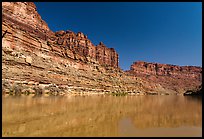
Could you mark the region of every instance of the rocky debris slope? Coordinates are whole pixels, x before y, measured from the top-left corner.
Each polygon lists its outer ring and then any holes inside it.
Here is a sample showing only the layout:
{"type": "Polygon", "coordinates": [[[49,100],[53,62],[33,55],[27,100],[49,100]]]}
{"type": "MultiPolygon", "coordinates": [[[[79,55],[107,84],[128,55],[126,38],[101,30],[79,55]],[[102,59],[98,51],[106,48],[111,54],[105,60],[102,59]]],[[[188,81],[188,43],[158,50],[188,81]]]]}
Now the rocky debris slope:
{"type": "Polygon", "coordinates": [[[150,83],[154,84],[156,83],[160,85],[166,90],[172,91],[176,93],[176,92],[183,93],[188,90],[190,90],[195,87],[198,86],[202,83],[202,69],[201,67],[189,66],[179,66],[167,64],[151,63],[141,61],[137,61],[132,64],[130,70],[125,72],[129,73],[127,74],[133,75],[139,77],[144,80],[148,81],[150,83]]]}

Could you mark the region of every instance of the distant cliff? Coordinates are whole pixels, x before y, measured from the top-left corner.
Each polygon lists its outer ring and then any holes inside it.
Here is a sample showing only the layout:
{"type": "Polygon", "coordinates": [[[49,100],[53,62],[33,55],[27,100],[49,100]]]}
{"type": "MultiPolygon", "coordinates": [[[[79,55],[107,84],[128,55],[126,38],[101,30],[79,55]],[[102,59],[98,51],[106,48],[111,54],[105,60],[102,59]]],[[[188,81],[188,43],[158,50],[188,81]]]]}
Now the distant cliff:
{"type": "Polygon", "coordinates": [[[130,74],[136,76],[153,83],[157,83],[161,85],[165,88],[167,88],[173,90],[177,92],[182,92],[195,87],[195,86],[199,86],[202,82],[202,69],[201,67],[191,66],[181,66],[166,64],[154,63],[150,63],[142,61],[137,61],[132,64],[129,71],[126,72],[130,74]]]}

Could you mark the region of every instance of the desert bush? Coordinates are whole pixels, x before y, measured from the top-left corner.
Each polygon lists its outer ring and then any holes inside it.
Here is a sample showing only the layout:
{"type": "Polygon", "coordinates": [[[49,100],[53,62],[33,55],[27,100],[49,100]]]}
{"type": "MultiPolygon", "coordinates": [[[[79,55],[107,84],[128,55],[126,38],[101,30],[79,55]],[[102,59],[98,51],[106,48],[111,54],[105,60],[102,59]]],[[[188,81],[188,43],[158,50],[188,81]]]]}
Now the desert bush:
{"type": "Polygon", "coordinates": [[[10,94],[9,92],[10,95],[19,96],[22,94],[22,90],[23,88],[21,84],[16,84],[14,83],[12,87],[10,89],[10,94]]]}
{"type": "Polygon", "coordinates": [[[112,92],[112,95],[115,96],[124,96],[128,95],[128,93],[122,92],[112,92]]]}
{"type": "Polygon", "coordinates": [[[32,89],[35,91],[35,95],[42,95],[43,91],[43,89],[37,86],[36,86],[32,89]]]}
{"type": "Polygon", "coordinates": [[[53,85],[53,86],[46,87],[47,90],[49,90],[49,94],[54,95],[59,95],[60,91],[61,91],[58,87],[53,85]]]}
{"type": "Polygon", "coordinates": [[[28,95],[32,93],[28,90],[24,91],[26,92],[23,92],[24,95],[28,95]]]}

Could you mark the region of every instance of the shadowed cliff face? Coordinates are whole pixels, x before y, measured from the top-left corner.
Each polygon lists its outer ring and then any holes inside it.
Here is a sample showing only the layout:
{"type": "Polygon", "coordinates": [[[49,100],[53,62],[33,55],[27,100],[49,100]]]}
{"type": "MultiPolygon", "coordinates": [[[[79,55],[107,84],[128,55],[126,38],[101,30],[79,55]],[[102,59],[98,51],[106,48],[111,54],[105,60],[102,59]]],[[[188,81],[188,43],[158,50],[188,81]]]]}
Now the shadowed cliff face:
{"type": "Polygon", "coordinates": [[[201,67],[191,66],[179,66],[166,64],[152,63],[151,63],[140,61],[136,62],[134,62],[131,66],[130,70],[126,72],[128,73],[135,76],[140,77],[145,80],[149,81],[153,83],[158,83],[162,85],[165,88],[171,89],[178,92],[180,91],[183,92],[189,89],[192,89],[198,86],[202,83],[202,69],[201,67]]]}

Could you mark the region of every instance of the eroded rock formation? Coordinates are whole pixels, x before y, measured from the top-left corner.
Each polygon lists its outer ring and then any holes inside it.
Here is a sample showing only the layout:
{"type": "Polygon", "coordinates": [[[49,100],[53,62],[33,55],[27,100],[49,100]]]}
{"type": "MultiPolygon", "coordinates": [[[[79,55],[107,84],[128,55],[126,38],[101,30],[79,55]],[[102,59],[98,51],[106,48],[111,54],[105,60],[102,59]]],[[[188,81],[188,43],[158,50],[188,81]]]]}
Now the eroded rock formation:
{"type": "Polygon", "coordinates": [[[35,4],[32,2],[2,2],[2,20],[8,24],[10,24],[11,27],[16,27],[17,29],[26,31],[29,33],[35,34],[41,39],[46,40],[46,35],[51,31],[45,21],[42,20],[40,15],[37,12],[37,10],[35,4]]]}
{"type": "Polygon", "coordinates": [[[128,71],[127,72],[132,75],[136,76],[153,83],[157,83],[164,87],[165,88],[176,91],[177,92],[182,92],[195,87],[195,86],[199,86],[202,82],[202,69],[201,67],[191,66],[179,66],[167,64],[154,63],[150,63],[142,61],[137,61],[132,64],[130,70],[128,71]]]}
{"type": "Polygon", "coordinates": [[[153,64],[142,62],[138,62],[132,65],[130,71],[125,72],[120,69],[118,65],[118,53],[112,48],[108,48],[101,42],[96,46],[89,40],[87,36],[80,32],[76,33],[69,30],[55,32],[51,31],[46,23],[41,18],[37,11],[35,4],[31,2],[2,2],[2,89],[3,93],[9,93],[13,94],[24,93],[46,94],[47,93],[61,94],[86,93],[88,94],[93,93],[100,94],[115,92],[114,93],[120,92],[124,93],[137,94],[135,95],[154,93],[183,93],[187,90],[193,88],[202,82],[201,73],[203,69],[196,67],[182,67],[170,65],[158,64],[153,64]]]}
{"type": "Polygon", "coordinates": [[[52,32],[37,12],[34,4],[29,2],[3,2],[2,5],[2,84],[3,92],[16,94],[20,92],[24,93],[31,92],[39,94],[52,92],[57,94],[62,93],[87,93],[126,92],[136,92],[145,93],[146,91],[145,87],[138,78],[127,76],[118,66],[118,55],[113,48],[108,48],[102,43],[96,46],[93,45],[86,35],[80,32],[78,34],[71,31],[64,31],[52,32]]]}
{"type": "Polygon", "coordinates": [[[85,36],[82,32],[78,32],[76,35],[74,32],[67,30],[69,31],[59,31],[54,34],[49,36],[48,43],[48,45],[52,47],[57,46],[55,47],[60,47],[62,52],[64,56],[74,59],[79,59],[84,62],[98,62],[100,65],[105,66],[109,66],[113,67],[118,68],[118,55],[114,49],[112,48],[108,48],[101,42],[96,46],[88,39],[86,35],[85,36]]]}
{"type": "MultiPolygon", "coordinates": [[[[74,32],[70,31],[61,31],[55,32],[55,33],[51,31],[46,23],[42,20],[40,15],[37,13],[36,6],[31,2],[3,2],[2,5],[2,16],[3,22],[12,26],[16,26],[16,29],[18,29],[34,35],[40,39],[46,41],[48,45],[52,50],[56,51],[60,55],[69,57],[73,59],[79,59],[84,62],[99,62],[100,65],[109,66],[115,67],[118,68],[118,55],[114,49],[112,48],[108,48],[102,43],[100,43],[97,47],[93,45],[91,41],[87,38],[87,36],[80,32],[79,31],[76,35],[74,32]]],[[[10,33],[11,33],[10,30],[4,30],[10,33]]]]}

